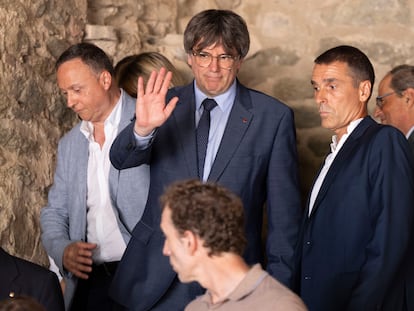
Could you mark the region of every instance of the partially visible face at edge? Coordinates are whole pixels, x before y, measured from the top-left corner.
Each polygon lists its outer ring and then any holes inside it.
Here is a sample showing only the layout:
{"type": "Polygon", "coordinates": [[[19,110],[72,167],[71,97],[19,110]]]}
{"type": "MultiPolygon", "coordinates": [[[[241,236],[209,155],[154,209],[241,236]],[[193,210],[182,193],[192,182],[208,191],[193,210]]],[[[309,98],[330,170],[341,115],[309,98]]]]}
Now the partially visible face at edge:
{"type": "Polygon", "coordinates": [[[173,269],[178,275],[181,282],[190,282],[195,280],[191,273],[192,271],[191,256],[190,256],[185,237],[181,236],[174,226],[171,217],[171,210],[167,205],[163,210],[161,217],[161,229],[165,236],[165,240],[163,250],[163,254],[169,257],[170,263],[173,269]]]}
{"type": "Polygon", "coordinates": [[[374,117],[378,119],[383,124],[391,125],[399,129],[404,132],[402,125],[405,123],[405,119],[407,115],[407,110],[406,112],[407,105],[404,104],[404,98],[395,93],[394,92],[390,85],[392,77],[391,75],[386,75],[380,83],[378,89],[378,96],[382,96],[387,94],[391,94],[382,99],[382,108],[376,107],[374,114],[374,117]]]}

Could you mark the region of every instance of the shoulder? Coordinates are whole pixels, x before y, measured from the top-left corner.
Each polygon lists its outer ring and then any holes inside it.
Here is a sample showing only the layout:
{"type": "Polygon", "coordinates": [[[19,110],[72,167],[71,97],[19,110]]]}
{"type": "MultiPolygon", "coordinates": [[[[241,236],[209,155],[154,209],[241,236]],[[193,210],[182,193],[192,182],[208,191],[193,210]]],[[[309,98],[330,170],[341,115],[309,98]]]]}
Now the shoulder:
{"type": "Polygon", "coordinates": [[[257,90],[252,89],[245,86],[238,82],[237,87],[237,96],[240,101],[250,100],[253,109],[258,109],[263,110],[270,113],[274,112],[277,113],[293,113],[292,109],[286,104],[280,100],[276,98],[257,90]]]}
{"type": "MultiPolygon", "coordinates": [[[[394,127],[389,125],[385,125],[379,124],[374,121],[372,122],[375,122],[371,124],[370,129],[368,132],[371,131],[373,135],[372,135],[374,140],[378,141],[379,140],[385,142],[389,141],[389,144],[408,144],[406,137],[397,129],[394,127]]],[[[381,147],[383,146],[379,146],[377,147],[381,147]]]]}
{"type": "Polygon", "coordinates": [[[268,274],[261,284],[258,288],[257,291],[261,293],[261,294],[257,296],[264,305],[270,305],[277,306],[277,310],[307,310],[303,302],[298,295],[297,295],[292,291],[281,283],[268,274]]]}
{"type": "Polygon", "coordinates": [[[121,102],[122,106],[122,112],[125,113],[134,113],[135,111],[136,98],[130,96],[127,92],[123,91],[121,96],[122,96],[121,102]]]}
{"type": "Polygon", "coordinates": [[[196,298],[192,301],[186,306],[185,311],[196,311],[209,310],[208,305],[207,301],[206,303],[207,295],[207,293],[196,298]]]}
{"type": "Polygon", "coordinates": [[[23,259],[18,257],[12,256],[17,268],[21,273],[23,275],[26,277],[31,278],[38,280],[46,280],[50,279],[52,281],[54,278],[55,274],[51,271],[46,268],[41,266],[37,264],[23,259]]]}
{"type": "Polygon", "coordinates": [[[169,89],[167,93],[167,100],[168,100],[176,96],[179,97],[186,96],[194,94],[194,82],[189,83],[189,84],[181,86],[176,86],[169,89]]]}
{"type": "Polygon", "coordinates": [[[80,128],[81,122],[78,122],[73,128],[63,135],[59,142],[59,144],[62,144],[67,143],[70,141],[77,140],[81,138],[82,137],[82,133],[80,132],[80,128]]]}

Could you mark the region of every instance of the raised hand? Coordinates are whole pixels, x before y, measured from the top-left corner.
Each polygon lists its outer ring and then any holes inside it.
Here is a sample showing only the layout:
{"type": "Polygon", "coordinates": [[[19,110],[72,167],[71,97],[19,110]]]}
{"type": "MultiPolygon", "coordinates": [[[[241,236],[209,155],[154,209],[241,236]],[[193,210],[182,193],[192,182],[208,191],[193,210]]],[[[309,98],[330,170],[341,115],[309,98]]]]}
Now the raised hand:
{"type": "Polygon", "coordinates": [[[98,246],[93,243],[79,242],[75,242],[70,244],[64,249],[63,260],[63,265],[65,269],[72,273],[79,278],[88,279],[88,275],[92,270],[92,266],[93,262],[92,257],[92,251],[98,246]]]}
{"type": "Polygon", "coordinates": [[[144,91],[144,85],[142,77],[139,77],[137,91],[136,114],[136,118],[134,130],[139,136],[147,136],[156,128],[160,126],[168,119],[175,107],[178,101],[178,97],[173,97],[166,106],[166,95],[169,88],[172,76],[172,72],[167,72],[165,68],[161,68],[159,72],[152,72],[144,91]]]}

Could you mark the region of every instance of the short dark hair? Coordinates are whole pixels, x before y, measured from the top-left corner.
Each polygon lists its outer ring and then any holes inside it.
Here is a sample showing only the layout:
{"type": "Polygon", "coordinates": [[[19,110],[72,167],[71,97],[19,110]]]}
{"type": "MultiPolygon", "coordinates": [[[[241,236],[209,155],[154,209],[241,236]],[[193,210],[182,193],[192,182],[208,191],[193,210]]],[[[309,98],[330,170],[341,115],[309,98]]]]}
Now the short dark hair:
{"type": "Polygon", "coordinates": [[[95,45],[90,43],[80,43],[71,46],[66,50],[62,53],[56,62],[55,68],[56,70],[64,63],[73,59],[78,58],[87,65],[97,74],[101,73],[104,70],[108,71],[114,77],[114,69],[111,61],[107,55],[102,49],[95,45]]]}
{"type": "Polygon", "coordinates": [[[391,75],[390,86],[397,94],[402,95],[403,92],[409,88],[413,88],[414,90],[414,66],[404,64],[395,67],[388,73],[391,75]]]}
{"type": "Polygon", "coordinates": [[[334,62],[342,62],[347,64],[350,71],[349,74],[353,79],[355,87],[358,87],[359,83],[363,81],[369,80],[371,83],[370,97],[372,93],[375,80],[375,75],[373,66],[368,57],[360,50],[352,46],[345,45],[341,45],[330,49],[324,52],[313,61],[317,64],[330,64],[334,62]]]}
{"type": "Polygon", "coordinates": [[[204,245],[209,251],[210,256],[228,252],[242,255],[246,245],[246,239],[244,229],[244,214],[243,205],[240,198],[227,189],[217,184],[208,182],[206,183],[194,179],[194,180],[181,181],[171,184],[160,198],[162,209],[168,207],[171,211],[172,222],[179,233],[182,234],[186,231],[190,231],[197,235],[204,241],[204,245]]]}
{"type": "Polygon", "coordinates": [[[230,10],[221,10],[210,9],[201,12],[192,17],[187,26],[184,32],[184,48],[187,53],[191,53],[194,48],[196,48],[198,53],[204,48],[217,43],[222,44],[227,53],[231,53],[235,51],[241,58],[245,57],[249,51],[250,41],[247,25],[242,17],[230,10]]]}

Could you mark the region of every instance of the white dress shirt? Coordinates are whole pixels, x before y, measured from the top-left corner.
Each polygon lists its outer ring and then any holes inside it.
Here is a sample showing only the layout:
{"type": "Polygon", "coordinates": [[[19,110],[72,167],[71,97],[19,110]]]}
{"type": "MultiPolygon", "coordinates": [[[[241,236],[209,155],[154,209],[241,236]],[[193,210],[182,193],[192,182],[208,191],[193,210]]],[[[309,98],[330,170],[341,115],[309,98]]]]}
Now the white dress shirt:
{"type": "Polygon", "coordinates": [[[339,141],[337,141],[337,136],[335,135],[332,136],[332,143],[330,144],[331,152],[325,159],[324,165],[319,174],[316,180],[312,189],[309,205],[309,209],[308,216],[310,216],[315,202],[323,182],[336,156],[337,155],[347,139],[352,132],[358,125],[363,119],[361,118],[350,122],[347,128],[347,133],[343,135],[339,141]]]}
{"type": "Polygon", "coordinates": [[[126,246],[121,234],[111,202],[109,192],[109,170],[111,166],[109,155],[110,148],[118,132],[118,128],[121,116],[121,94],[120,99],[107,119],[104,123],[105,141],[101,149],[100,145],[95,140],[93,134],[94,130],[93,123],[86,121],[82,121],[81,127],[81,131],[89,141],[89,151],[87,181],[87,241],[99,245],[93,252],[93,259],[95,263],[119,261],[124,253],[126,246]]]}

